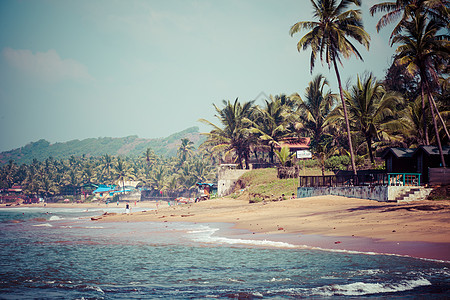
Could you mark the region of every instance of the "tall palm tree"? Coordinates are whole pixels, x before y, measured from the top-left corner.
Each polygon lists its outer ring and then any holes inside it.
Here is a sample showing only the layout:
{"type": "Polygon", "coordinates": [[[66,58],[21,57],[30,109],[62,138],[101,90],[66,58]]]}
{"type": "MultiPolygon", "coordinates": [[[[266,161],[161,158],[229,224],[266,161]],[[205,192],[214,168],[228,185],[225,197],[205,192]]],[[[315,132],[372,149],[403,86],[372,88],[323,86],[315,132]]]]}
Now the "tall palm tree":
{"type": "Polygon", "coordinates": [[[381,83],[374,78],[371,73],[362,81],[358,75],[357,82],[350,90],[345,92],[346,101],[348,105],[350,118],[355,128],[364,136],[371,163],[375,164],[372,144],[374,139],[378,140],[382,139],[382,132],[389,134],[392,128],[398,131],[402,130],[401,123],[396,122],[395,115],[397,105],[401,104],[403,99],[400,95],[394,92],[387,92],[381,83]]]}
{"type": "Polygon", "coordinates": [[[214,106],[217,114],[215,116],[220,122],[223,127],[222,128],[204,119],[200,119],[200,121],[213,127],[212,131],[208,133],[204,133],[208,139],[204,142],[206,145],[212,145],[212,151],[225,152],[225,155],[232,154],[237,162],[238,162],[239,168],[243,169],[243,162],[248,170],[249,166],[250,147],[253,142],[250,130],[252,114],[254,109],[253,106],[253,101],[246,102],[242,104],[237,99],[233,102],[223,100],[224,107],[221,109],[215,105],[214,106]]]}
{"type": "MultiPolygon", "coordinates": [[[[421,10],[417,9],[411,13],[411,20],[403,22],[404,34],[399,33],[393,37],[392,42],[401,44],[396,50],[396,54],[395,58],[397,63],[406,65],[409,72],[414,75],[420,77],[420,86],[423,112],[425,112],[425,95],[429,104],[437,142],[443,167],[446,166],[441,144],[437,122],[437,118],[439,118],[449,139],[450,139],[446,124],[441,118],[433,97],[433,91],[437,84],[439,71],[443,61],[448,63],[449,57],[449,36],[438,32],[443,28],[444,24],[428,18],[421,10]]],[[[427,132],[425,122],[424,127],[424,132],[427,132]]],[[[425,114],[423,119],[425,120],[425,114]]]]}
{"type": "Polygon", "coordinates": [[[299,119],[296,125],[296,127],[307,133],[312,139],[315,150],[319,150],[318,146],[323,135],[326,124],[325,120],[335,105],[336,101],[337,95],[331,93],[331,90],[325,91],[325,88],[329,86],[329,82],[323,75],[319,74],[311,81],[306,89],[305,102],[297,92],[290,97],[298,102],[298,113],[299,119]]]}
{"type": "Polygon", "coordinates": [[[348,38],[351,37],[368,49],[370,42],[370,36],[364,29],[362,23],[361,10],[347,9],[352,4],[358,6],[362,5],[360,0],[341,0],[338,4],[336,0],[311,0],[314,11],[313,15],[319,21],[302,21],[295,24],[291,27],[290,32],[291,36],[303,29],[311,29],[297,44],[298,51],[305,50],[311,46],[311,54],[310,63],[312,72],[316,58],[319,54],[321,61],[325,60],[329,68],[333,65],[337,78],[345,120],[353,173],[356,175],[356,168],[348,117],[344,99],[342,84],[337,64],[338,62],[342,64],[341,57],[348,58],[353,54],[358,58],[362,60],[362,56],[348,38]]]}

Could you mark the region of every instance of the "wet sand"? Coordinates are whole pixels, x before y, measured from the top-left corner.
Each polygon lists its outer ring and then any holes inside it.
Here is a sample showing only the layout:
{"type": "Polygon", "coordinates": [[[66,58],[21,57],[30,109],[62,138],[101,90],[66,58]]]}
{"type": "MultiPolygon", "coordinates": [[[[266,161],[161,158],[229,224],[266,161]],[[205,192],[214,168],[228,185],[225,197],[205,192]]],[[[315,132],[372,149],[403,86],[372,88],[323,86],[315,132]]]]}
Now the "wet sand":
{"type": "MultiPolygon", "coordinates": [[[[249,238],[277,240],[297,244],[332,249],[384,253],[402,254],[417,257],[439,259],[450,261],[450,201],[417,201],[406,203],[390,203],[335,196],[321,196],[299,199],[291,199],[282,201],[251,204],[247,201],[228,198],[213,199],[197,203],[169,206],[166,201],[159,204],[158,209],[155,202],[130,202],[131,213],[111,214],[97,217],[94,222],[139,222],[146,221],[169,222],[234,223],[234,228],[245,230],[249,238]],[[133,212],[133,207],[139,207],[144,212],[133,212]]],[[[59,203],[46,205],[49,207],[117,207],[116,203],[59,203]]],[[[125,210],[125,201],[118,205],[125,210]]],[[[43,204],[34,204],[29,206],[43,206],[43,204]]]]}
{"type": "Polygon", "coordinates": [[[282,240],[311,246],[338,249],[355,250],[369,252],[403,254],[417,257],[450,260],[450,201],[418,201],[406,203],[389,203],[335,196],[323,196],[263,203],[251,204],[246,201],[227,198],[209,200],[196,203],[168,207],[166,203],[161,204],[158,210],[137,213],[102,216],[97,222],[155,221],[172,222],[233,223],[237,229],[246,229],[253,238],[282,240]]]}

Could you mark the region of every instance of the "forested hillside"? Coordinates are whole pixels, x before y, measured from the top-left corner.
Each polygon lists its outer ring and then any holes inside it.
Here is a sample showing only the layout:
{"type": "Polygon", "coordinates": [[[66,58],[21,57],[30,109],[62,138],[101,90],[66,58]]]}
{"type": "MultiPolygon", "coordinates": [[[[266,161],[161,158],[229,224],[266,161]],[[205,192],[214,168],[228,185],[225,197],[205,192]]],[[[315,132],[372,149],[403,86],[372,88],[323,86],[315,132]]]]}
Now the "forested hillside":
{"type": "Polygon", "coordinates": [[[187,138],[194,143],[195,148],[202,142],[198,127],[192,127],[177,133],[173,134],[166,138],[150,139],[140,138],[134,135],[126,137],[116,138],[106,137],[92,138],[81,140],[74,140],[62,143],[51,143],[43,139],[36,142],[32,142],[23,147],[9,151],[0,153],[0,164],[2,165],[12,160],[17,164],[30,164],[35,159],[42,161],[49,157],[57,159],[66,159],[72,156],[87,156],[94,157],[101,156],[105,154],[117,156],[119,155],[130,156],[140,156],[149,148],[153,149],[155,154],[168,157],[175,156],[182,138],[187,138]]]}

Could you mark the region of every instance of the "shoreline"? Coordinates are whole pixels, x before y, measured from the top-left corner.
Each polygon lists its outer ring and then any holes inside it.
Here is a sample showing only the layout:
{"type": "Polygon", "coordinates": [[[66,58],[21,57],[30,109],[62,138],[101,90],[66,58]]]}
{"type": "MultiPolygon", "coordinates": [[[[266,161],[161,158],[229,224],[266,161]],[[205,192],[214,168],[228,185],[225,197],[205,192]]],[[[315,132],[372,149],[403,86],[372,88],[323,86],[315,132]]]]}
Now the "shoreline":
{"type": "Polygon", "coordinates": [[[266,239],[333,250],[344,250],[413,256],[411,257],[450,261],[450,201],[417,201],[406,203],[390,203],[336,196],[321,196],[298,199],[292,199],[275,202],[249,204],[248,201],[228,198],[213,199],[197,203],[174,206],[160,205],[158,210],[125,214],[113,214],[99,217],[95,222],[140,222],[145,221],[207,223],[226,223],[233,224],[232,228],[247,231],[246,238],[253,239],[266,239]]]}
{"type": "MultiPolygon", "coordinates": [[[[118,206],[114,203],[48,203],[46,207],[103,208],[106,212],[109,208],[122,208],[124,213],[111,213],[93,218],[92,222],[143,222],[147,221],[160,222],[219,223],[231,224],[230,229],[237,229],[237,232],[228,232],[227,236],[240,238],[278,241],[300,246],[304,245],[334,251],[354,251],[368,253],[403,255],[420,258],[450,261],[450,201],[417,201],[406,203],[390,203],[336,196],[322,196],[273,202],[248,204],[248,201],[228,198],[213,199],[196,203],[169,206],[164,201],[157,206],[155,201],[139,202],[130,201],[131,213],[125,214],[125,201],[118,206]],[[140,210],[133,212],[134,206],[140,210]]],[[[29,207],[44,207],[42,203],[29,205],[9,206],[18,208],[29,207]]]]}

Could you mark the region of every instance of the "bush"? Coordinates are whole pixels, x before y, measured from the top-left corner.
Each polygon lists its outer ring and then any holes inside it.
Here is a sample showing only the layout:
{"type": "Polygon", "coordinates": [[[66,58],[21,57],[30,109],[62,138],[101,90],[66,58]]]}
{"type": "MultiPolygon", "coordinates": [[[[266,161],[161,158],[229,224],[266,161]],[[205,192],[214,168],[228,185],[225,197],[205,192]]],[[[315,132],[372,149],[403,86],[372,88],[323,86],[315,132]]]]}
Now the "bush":
{"type": "Polygon", "coordinates": [[[249,200],[249,203],[258,203],[264,200],[260,197],[254,197],[254,198],[249,200]]]}
{"type": "Polygon", "coordinates": [[[325,168],[329,170],[348,170],[351,165],[351,161],[349,156],[332,156],[325,161],[325,168]]]}

